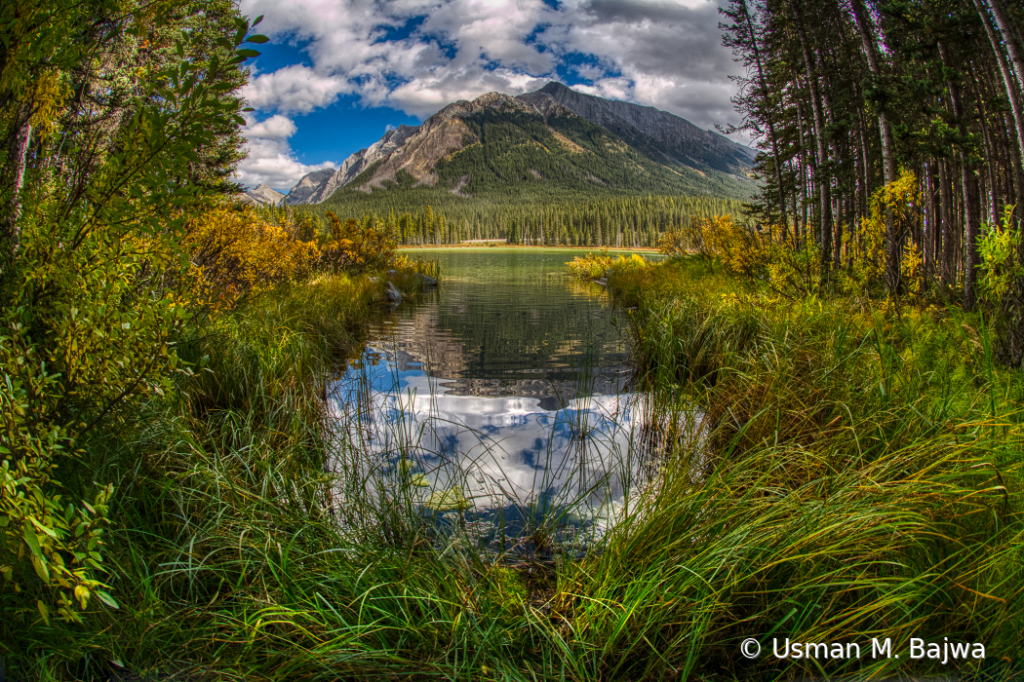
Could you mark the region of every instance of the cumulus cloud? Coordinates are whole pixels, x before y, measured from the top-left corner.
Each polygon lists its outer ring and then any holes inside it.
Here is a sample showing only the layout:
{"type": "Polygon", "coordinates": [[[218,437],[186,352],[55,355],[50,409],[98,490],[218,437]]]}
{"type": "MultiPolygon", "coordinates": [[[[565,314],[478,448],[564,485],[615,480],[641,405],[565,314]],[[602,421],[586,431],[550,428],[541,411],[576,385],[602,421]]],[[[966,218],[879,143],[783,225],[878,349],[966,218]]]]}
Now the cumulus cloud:
{"type": "Polygon", "coordinates": [[[301,177],[310,172],[323,168],[334,168],[338,165],[332,161],[317,165],[306,165],[296,160],[286,139],[296,132],[296,126],[292,120],[279,114],[262,121],[249,118],[241,133],[246,139],[244,147],[249,156],[240,163],[234,179],[246,187],[253,187],[264,184],[285,193],[298,182],[301,177]]]}
{"type": "Polygon", "coordinates": [[[270,73],[261,74],[241,88],[240,94],[252,108],[264,110],[274,110],[286,113],[297,112],[306,113],[331,104],[339,94],[351,90],[350,84],[342,77],[322,75],[303,65],[291,65],[270,73]]]}
{"type": "Polygon", "coordinates": [[[284,116],[277,114],[261,122],[254,122],[244,128],[244,135],[248,138],[262,138],[279,140],[286,139],[295,133],[297,129],[295,123],[290,119],[284,116]]]}
{"type": "Polygon", "coordinates": [[[541,0],[293,0],[241,0],[241,10],[251,16],[266,15],[260,29],[279,40],[298,41],[308,53],[313,67],[294,65],[258,77],[242,92],[252,106],[266,112],[307,112],[330,104],[341,93],[357,94],[365,106],[391,106],[422,119],[457,99],[471,99],[492,90],[516,95],[541,86],[567,67],[589,83],[575,86],[580,91],[652,106],[675,113],[704,128],[739,121],[730,102],[736,87],[728,78],[739,69],[720,40],[718,5],[714,0],[564,0],[554,9],[541,0]]]}

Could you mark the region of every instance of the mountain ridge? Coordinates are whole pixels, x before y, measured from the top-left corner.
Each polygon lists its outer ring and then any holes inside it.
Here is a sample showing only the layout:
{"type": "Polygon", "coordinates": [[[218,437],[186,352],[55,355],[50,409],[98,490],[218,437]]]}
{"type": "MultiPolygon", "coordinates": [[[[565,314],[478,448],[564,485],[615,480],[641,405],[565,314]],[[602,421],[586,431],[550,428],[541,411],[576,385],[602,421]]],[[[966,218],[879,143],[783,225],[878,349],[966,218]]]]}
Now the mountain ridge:
{"type": "Polygon", "coordinates": [[[650,107],[578,93],[553,80],[539,90],[516,96],[492,92],[471,101],[461,100],[449,104],[417,126],[401,126],[387,131],[379,141],[349,156],[337,170],[321,169],[304,176],[284,199],[287,204],[322,204],[344,190],[366,193],[437,186],[440,181],[456,197],[470,198],[479,191],[510,193],[512,187],[547,182],[579,189],[582,184],[600,192],[637,192],[698,193],[737,197],[750,194],[755,184],[748,178],[755,152],[715,132],[704,130],[678,116],[650,107]],[[715,182],[706,181],[711,173],[715,182]]]}

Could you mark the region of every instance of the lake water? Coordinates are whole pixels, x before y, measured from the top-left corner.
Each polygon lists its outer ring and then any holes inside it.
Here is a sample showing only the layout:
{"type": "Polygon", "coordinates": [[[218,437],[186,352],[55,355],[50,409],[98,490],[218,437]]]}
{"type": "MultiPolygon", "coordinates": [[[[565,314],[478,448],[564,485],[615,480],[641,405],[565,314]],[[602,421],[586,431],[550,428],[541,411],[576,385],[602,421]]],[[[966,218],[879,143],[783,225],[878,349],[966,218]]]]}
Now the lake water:
{"type": "Polygon", "coordinates": [[[496,543],[504,548],[539,543],[537,529],[561,543],[585,542],[608,527],[648,478],[639,445],[644,402],[625,392],[628,377],[625,312],[611,306],[601,285],[573,280],[564,265],[581,251],[546,249],[477,248],[411,251],[409,256],[440,261],[442,285],[415,303],[405,303],[371,326],[367,346],[334,387],[335,417],[348,444],[347,480],[378,497],[405,493],[413,506],[443,523],[474,528],[479,541],[496,543]]]}

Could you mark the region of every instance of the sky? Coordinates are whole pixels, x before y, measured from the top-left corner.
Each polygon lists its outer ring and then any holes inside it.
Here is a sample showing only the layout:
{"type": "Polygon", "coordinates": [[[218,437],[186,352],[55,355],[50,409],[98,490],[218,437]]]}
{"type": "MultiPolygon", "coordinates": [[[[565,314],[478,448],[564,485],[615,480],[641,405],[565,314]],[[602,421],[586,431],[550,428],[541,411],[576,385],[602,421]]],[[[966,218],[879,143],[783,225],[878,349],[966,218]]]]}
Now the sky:
{"type": "MultiPolygon", "coordinates": [[[[235,180],[250,188],[264,183],[285,193],[307,172],[340,165],[347,156],[376,142],[390,127],[417,125],[449,103],[495,91],[515,95],[538,89],[554,79],[580,92],[652,106],[680,116],[705,129],[740,123],[730,100],[737,88],[730,78],[741,70],[729,50],[721,45],[717,0],[240,0],[242,14],[265,17],[255,31],[268,36],[271,42],[256,46],[262,55],[247,62],[252,74],[240,93],[254,111],[246,114],[245,136],[248,158],[240,163],[235,180]]],[[[732,139],[748,143],[740,134],[732,139]]]]}

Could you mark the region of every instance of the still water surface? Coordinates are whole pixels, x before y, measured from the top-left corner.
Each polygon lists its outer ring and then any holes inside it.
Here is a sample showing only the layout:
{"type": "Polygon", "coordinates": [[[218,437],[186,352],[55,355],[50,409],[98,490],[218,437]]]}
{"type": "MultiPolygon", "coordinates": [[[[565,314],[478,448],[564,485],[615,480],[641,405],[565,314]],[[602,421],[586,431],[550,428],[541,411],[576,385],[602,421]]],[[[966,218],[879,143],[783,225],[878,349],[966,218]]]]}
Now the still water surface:
{"type": "Polygon", "coordinates": [[[404,303],[372,327],[363,355],[353,360],[334,390],[336,418],[363,461],[357,467],[376,489],[404,485],[421,509],[479,523],[482,537],[506,546],[546,523],[555,534],[593,535],[602,531],[622,510],[644,476],[638,442],[642,403],[624,391],[628,373],[624,312],[611,306],[601,286],[570,278],[564,264],[582,252],[550,249],[483,248],[412,251],[411,256],[440,261],[443,284],[414,304],[404,303]]]}

